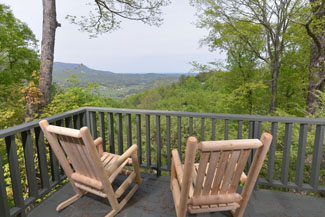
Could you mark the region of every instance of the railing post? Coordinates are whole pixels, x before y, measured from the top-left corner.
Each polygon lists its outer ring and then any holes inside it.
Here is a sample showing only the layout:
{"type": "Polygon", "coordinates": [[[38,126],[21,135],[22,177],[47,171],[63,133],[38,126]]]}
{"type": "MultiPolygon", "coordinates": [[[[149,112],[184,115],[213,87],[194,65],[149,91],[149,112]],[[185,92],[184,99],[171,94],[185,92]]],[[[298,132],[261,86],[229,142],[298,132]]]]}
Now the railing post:
{"type": "Polygon", "coordinates": [[[284,144],[283,156],[282,160],[281,177],[281,181],[286,187],[288,183],[289,164],[290,162],[291,139],[292,135],[292,130],[293,124],[291,123],[286,123],[285,129],[284,144]]]}
{"type": "Polygon", "coordinates": [[[87,126],[87,116],[88,112],[86,109],[86,111],[80,114],[79,115],[79,122],[80,120],[79,125],[80,123],[79,128],[80,128],[84,126],[87,126]]]}
{"type": "Polygon", "coordinates": [[[72,119],[73,117],[73,128],[76,129],[80,129],[80,115],[73,115],[72,119]]]}
{"type": "Polygon", "coordinates": [[[1,196],[0,205],[0,217],[8,217],[10,216],[9,211],[9,207],[7,195],[6,190],[6,184],[4,180],[4,173],[3,169],[1,153],[0,156],[0,198],[1,196]]]}
{"type": "Polygon", "coordinates": [[[36,199],[38,196],[38,190],[36,180],[35,164],[34,159],[34,154],[32,145],[32,141],[30,129],[26,131],[22,132],[22,140],[24,152],[24,156],[26,169],[27,178],[28,182],[29,194],[30,197],[34,197],[31,199],[36,199]]]}
{"type": "Polygon", "coordinates": [[[182,158],[182,150],[181,146],[182,148],[181,133],[181,118],[179,115],[177,118],[177,145],[178,151],[180,158],[181,160],[182,158]]]}
{"type": "Polygon", "coordinates": [[[193,117],[189,117],[189,136],[192,136],[193,132],[193,117]]]}
{"type": "Polygon", "coordinates": [[[151,153],[150,136],[150,115],[146,115],[145,118],[146,116],[146,156],[147,168],[149,168],[150,170],[151,164],[151,153]]]}
{"type": "Polygon", "coordinates": [[[40,127],[38,127],[34,129],[35,133],[35,144],[36,142],[38,160],[40,171],[41,180],[42,188],[46,190],[50,188],[49,178],[48,171],[46,155],[46,151],[44,139],[44,134],[40,127]]]}
{"type": "Polygon", "coordinates": [[[109,144],[110,150],[109,148],[110,153],[115,153],[115,149],[114,136],[114,118],[113,113],[108,113],[108,122],[109,130],[108,128],[109,140],[109,144]]]}
{"type": "Polygon", "coordinates": [[[138,158],[140,166],[142,163],[142,146],[141,129],[141,116],[142,115],[138,114],[136,116],[136,121],[137,137],[138,153],[138,158]]]}
{"type": "Polygon", "coordinates": [[[160,176],[161,174],[161,132],[160,119],[160,115],[156,115],[156,135],[157,151],[157,176],[160,176]]]}
{"type": "Polygon", "coordinates": [[[117,113],[117,134],[118,150],[118,154],[121,155],[122,155],[124,151],[123,148],[123,134],[122,117],[122,113],[117,113]]]}
{"type": "Polygon", "coordinates": [[[274,167],[275,157],[276,147],[277,139],[277,135],[278,123],[276,122],[272,122],[271,133],[273,137],[272,142],[270,146],[269,152],[268,167],[268,172],[267,179],[272,185],[273,179],[274,167]]]}
{"type": "MultiPolygon", "coordinates": [[[[249,121],[249,130],[248,139],[252,139],[254,138],[254,134],[255,122],[253,121],[249,121]]],[[[253,159],[253,155],[254,157],[253,151],[252,151],[248,159],[247,164],[247,172],[248,172],[251,166],[253,159]]]]}
{"type": "Polygon", "coordinates": [[[105,123],[104,114],[103,112],[99,112],[99,118],[100,136],[103,140],[102,145],[104,151],[106,151],[106,144],[105,129],[105,123]]]}
{"type": "Polygon", "coordinates": [[[306,124],[301,124],[300,127],[299,137],[298,150],[297,158],[296,163],[296,171],[295,182],[297,186],[301,189],[302,189],[303,180],[304,174],[304,166],[306,149],[307,139],[308,125],[306,124]]]}
{"type": "Polygon", "coordinates": [[[201,141],[204,141],[205,139],[205,118],[201,118],[201,141]]]}
{"type": "Polygon", "coordinates": [[[242,139],[242,129],[243,121],[241,120],[238,121],[237,135],[237,139],[242,139]]]}
{"type": "Polygon", "coordinates": [[[324,125],[317,125],[316,127],[316,131],[315,136],[313,153],[312,164],[311,174],[310,185],[313,187],[314,191],[317,191],[318,187],[320,170],[320,167],[322,159],[322,149],[324,137],[324,125]]]}
{"type": "Polygon", "coordinates": [[[97,125],[96,116],[96,112],[90,112],[90,131],[93,138],[94,139],[96,139],[98,137],[97,132],[97,125]]]}
{"type": "Polygon", "coordinates": [[[214,118],[212,118],[212,128],[211,126],[212,130],[211,128],[212,131],[211,140],[215,140],[216,136],[216,131],[215,133],[216,129],[216,119],[214,118]]]}
{"type": "Polygon", "coordinates": [[[74,127],[71,125],[73,125],[72,122],[72,117],[69,117],[65,118],[65,127],[70,128],[74,127]]]}
{"type": "Polygon", "coordinates": [[[170,172],[171,169],[171,137],[170,133],[171,129],[170,131],[171,125],[170,120],[170,116],[166,116],[166,132],[167,136],[166,140],[167,152],[167,167],[170,172]]]}
{"type": "Polygon", "coordinates": [[[90,111],[86,110],[85,119],[85,126],[87,126],[90,130],[91,126],[90,123],[91,125],[90,116],[90,111]]]}
{"type": "Polygon", "coordinates": [[[15,139],[15,135],[13,135],[5,138],[8,157],[8,161],[9,163],[11,180],[12,184],[12,188],[14,196],[15,207],[19,208],[18,209],[17,212],[18,216],[22,217],[26,216],[25,212],[25,208],[22,189],[20,171],[17,153],[17,149],[15,139]]]}
{"type": "Polygon", "coordinates": [[[126,117],[126,123],[127,139],[127,146],[128,148],[131,147],[132,143],[132,125],[131,118],[131,114],[127,114],[126,117]]]}
{"type": "Polygon", "coordinates": [[[229,120],[227,119],[225,119],[225,121],[224,125],[225,123],[224,128],[224,140],[228,140],[229,128],[229,120]]]}

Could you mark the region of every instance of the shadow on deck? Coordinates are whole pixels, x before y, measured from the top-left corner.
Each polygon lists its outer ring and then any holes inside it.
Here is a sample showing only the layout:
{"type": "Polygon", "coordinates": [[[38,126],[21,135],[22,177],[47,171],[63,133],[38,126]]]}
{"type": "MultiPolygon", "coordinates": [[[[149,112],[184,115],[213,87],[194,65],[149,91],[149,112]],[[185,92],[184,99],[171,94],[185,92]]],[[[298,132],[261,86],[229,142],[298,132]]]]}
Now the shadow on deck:
{"type": "MultiPolygon", "coordinates": [[[[320,198],[309,196],[298,195],[291,193],[280,192],[260,189],[253,192],[244,216],[249,217],[325,217],[325,198],[320,198]]],[[[155,175],[142,173],[143,183],[133,197],[117,216],[122,217],[147,217],[152,216],[163,217],[176,216],[171,192],[169,186],[169,176],[156,177],[155,175]]],[[[94,216],[98,217],[105,216],[111,209],[107,199],[100,198],[89,193],[70,206],[60,212],[56,212],[55,208],[61,202],[74,195],[71,185],[68,183],[57,191],[29,213],[28,217],[92,217],[94,216]]],[[[213,216],[218,217],[233,216],[228,212],[217,213],[208,213],[188,216],[194,217],[195,216],[200,217],[213,216]]]]}

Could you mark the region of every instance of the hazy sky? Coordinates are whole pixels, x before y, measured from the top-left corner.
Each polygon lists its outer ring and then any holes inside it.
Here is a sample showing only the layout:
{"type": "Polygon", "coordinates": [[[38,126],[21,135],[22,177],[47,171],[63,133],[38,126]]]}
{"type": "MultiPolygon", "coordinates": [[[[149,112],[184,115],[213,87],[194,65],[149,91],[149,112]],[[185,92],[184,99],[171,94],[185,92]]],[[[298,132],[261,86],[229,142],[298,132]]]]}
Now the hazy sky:
{"type": "MultiPolygon", "coordinates": [[[[65,18],[66,14],[77,15],[88,14],[88,6],[85,6],[86,0],[56,0],[57,8],[57,20],[63,26],[57,29],[56,35],[55,54],[55,61],[74,63],[82,63],[91,68],[111,71],[120,73],[175,72],[188,72],[191,68],[190,61],[196,61],[201,63],[205,63],[219,58],[221,54],[209,52],[207,47],[199,47],[199,41],[207,32],[204,30],[196,28],[194,24],[196,20],[195,11],[189,4],[189,0],[172,0],[172,4],[164,9],[164,24],[158,28],[145,25],[139,22],[129,21],[124,21],[121,28],[116,31],[102,35],[94,39],[89,39],[88,33],[78,31],[78,26],[70,24],[65,18]]],[[[0,0],[0,3],[4,3],[10,6],[15,16],[27,24],[33,31],[39,41],[41,41],[42,13],[42,0],[0,0]]]]}

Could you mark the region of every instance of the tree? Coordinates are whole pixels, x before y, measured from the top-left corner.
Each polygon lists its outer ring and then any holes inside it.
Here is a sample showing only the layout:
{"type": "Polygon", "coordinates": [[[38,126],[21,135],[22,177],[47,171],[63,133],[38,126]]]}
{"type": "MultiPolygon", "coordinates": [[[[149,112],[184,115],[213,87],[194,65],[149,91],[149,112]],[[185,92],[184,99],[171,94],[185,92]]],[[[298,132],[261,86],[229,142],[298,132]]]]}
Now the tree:
{"type": "MultiPolygon", "coordinates": [[[[110,32],[118,28],[122,19],[141,21],[146,24],[153,25],[159,25],[162,20],[160,16],[162,7],[167,5],[171,2],[168,0],[89,0],[96,7],[94,11],[90,11],[89,16],[90,17],[82,16],[80,21],[76,16],[68,16],[72,23],[80,24],[81,30],[89,32],[93,36],[102,33],[110,32]]],[[[43,29],[41,51],[41,65],[39,82],[41,91],[44,99],[40,106],[40,110],[44,108],[50,101],[50,91],[52,80],[52,72],[54,55],[55,35],[56,28],[60,26],[56,19],[56,13],[55,0],[43,0],[43,29]]]]}
{"type": "Polygon", "coordinates": [[[34,35],[27,25],[19,20],[15,18],[12,12],[8,6],[0,4],[0,84],[5,85],[9,85],[15,83],[21,83],[26,80],[30,80],[30,76],[31,76],[34,70],[38,70],[38,66],[39,62],[37,50],[37,41],[34,35]]]}
{"type": "Polygon", "coordinates": [[[94,7],[94,13],[92,9],[87,16],[83,16],[79,18],[75,16],[68,15],[67,17],[71,22],[80,26],[80,30],[88,32],[93,37],[99,34],[110,32],[115,30],[119,28],[122,21],[124,19],[143,22],[144,24],[153,25],[159,26],[162,22],[161,14],[162,14],[161,8],[168,5],[170,2],[170,0],[94,0],[87,5],[94,7]]]}
{"type": "Polygon", "coordinates": [[[307,111],[314,115],[318,108],[322,106],[321,102],[319,98],[319,93],[324,91],[325,73],[325,11],[325,0],[310,0],[310,12],[309,18],[304,25],[306,29],[308,35],[311,37],[312,41],[311,49],[310,53],[309,82],[307,100],[307,111]]]}
{"type": "Polygon", "coordinates": [[[269,67],[271,78],[271,96],[269,108],[269,112],[274,112],[277,105],[277,97],[278,79],[282,62],[282,57],[287,45],[286,36],[289,25],[291,19],[296,16],[295,14],[303,6],[300,0],[293,1],[279,0],[281,1],[235,0],[191,0],[193,6],[198,9],[200,22],[198,24],[199,27],[209,29],[209,36],[203,40],[212,48],[219,48],[227,50],[227,47],[214,42],[223,41],[222,34],[225,29],[231,27],[232,33],[238,35],[241,43],[245,43],[247,48],[263,63],[269,67]],[[256,40],[264,42],[261,44],[256,44],[256,40]],[[254,28],[247,28],[247,26],[257,26],[254,28]]]}
{"type": "Polygon", "coordinates": [[[28,100],[30,92],[26,92],[24,86],[27,84],[37,84],[37,79],[35,79],[34,72],[38,71],[39,67],[39,58],[37,48],[37,41],[34,35],[26,24],[15,18],[9,7],[2,4],[0,4],[0,117],[0,128],[5,128],[23,122],[24,118],[24,109],[26,106],[26,115],[29,115],[27,107],[33,102],[28,100]]]}
{"type": "Polygon", "coordinates": [[[60,26],[56,19],[56,9],[55,0],[43,0],[43,23],[42,32],[41,55],[40,73],[39,80],[39,87],[42,94],[42,99],[39,105],[39,113],[50,101],[50,92],[52,80],[52,75],[54,55],[55,36],[56,28],[60,26]]]}

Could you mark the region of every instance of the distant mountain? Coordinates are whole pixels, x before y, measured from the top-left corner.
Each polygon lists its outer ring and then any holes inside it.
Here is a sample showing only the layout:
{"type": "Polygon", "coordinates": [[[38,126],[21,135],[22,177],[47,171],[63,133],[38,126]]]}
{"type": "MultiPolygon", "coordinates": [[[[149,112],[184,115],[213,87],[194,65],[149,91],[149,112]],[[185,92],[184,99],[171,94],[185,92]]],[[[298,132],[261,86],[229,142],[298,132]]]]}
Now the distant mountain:
{"type": "Polygon", "coordinates": [[[72,83],[66,80],[70,78],[74,75],[79,81],[79,86],[87,86],[89,82],[99,85],[98,91],[95,91],[100,95],[105,96],[117,99],[120,99],[125,97],[142,91],[148,89],[158,86],[162,84],[169,84],[177,81],[182,74],[183,73],[164,74],[148,73],[144,74],[122,73],[114,73],[110,71],[104,71],[100,70],[92,69],[82,64],[78,64],[58,62],[54,62],[53,69],[53,82],[64,88],[72,86],[72,83]]]}
{"type": "Polygon", "coordinates": [[[81,63],[79,64],[73,63],[55,62],[54,63],[53,68],[56,70],[62,70],[60,71],[69,70],[74,70],[86,72],[99,72],[110,73],[114,73],[109,71],[104,71],[100,70],[92,69],[81,63]]]}

